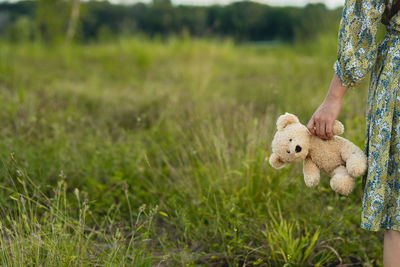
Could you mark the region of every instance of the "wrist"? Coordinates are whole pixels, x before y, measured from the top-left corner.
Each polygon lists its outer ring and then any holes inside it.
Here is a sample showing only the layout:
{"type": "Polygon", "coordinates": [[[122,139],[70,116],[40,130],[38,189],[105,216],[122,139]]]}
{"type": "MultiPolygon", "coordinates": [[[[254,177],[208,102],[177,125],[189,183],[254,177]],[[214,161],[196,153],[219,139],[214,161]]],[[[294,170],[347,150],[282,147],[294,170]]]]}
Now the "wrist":
{"type": "Polygon", "coordinates": [[[328,101],[337,102],[341,102],[343,98],[343,96],[344,94],[340,92],[330,92],[329,90],[328,94],[327,94],[325,99],[328,101]]]}
{"type": "Polygon", "coordinates": [[[342,85],[336,73],[335,73],[332,79],[326,98],[333,101],[341,101],[348,88],[348,87],[342,85]]]}

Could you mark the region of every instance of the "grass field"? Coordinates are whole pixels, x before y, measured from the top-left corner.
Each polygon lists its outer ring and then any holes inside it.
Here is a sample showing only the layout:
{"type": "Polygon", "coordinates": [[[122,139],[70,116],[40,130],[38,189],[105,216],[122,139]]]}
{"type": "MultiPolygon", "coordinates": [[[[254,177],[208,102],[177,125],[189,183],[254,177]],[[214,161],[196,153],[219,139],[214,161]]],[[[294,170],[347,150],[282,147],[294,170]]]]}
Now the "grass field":
{"type": "MultiPolygon", "coordinates": [[[[382,233],[367,232],[359,227],[361,210],[361,178],[356,180],[356,190],[348,197],[341,196],[330,189],[328,176],[324,174],[320,185],[315,189],[306,188],[302,175],[302,164],[290,165],[279,171],[271,168],[267,162],[277,117],[286,111],[296,114],[305,124],[325,96],[332,75],[336,49],[336,36],[321,38],[308,44],[274,46],[237,45],[229,41],[181,39],[172,38],[167,41],[138,38],[109,43],[48,47],[38,44],[0,44],[0,132],[1,178],[0,265],[7,266],[177,266],[185,265],[245,266],[335,266],[341,263],[357,266],[381,266],[382,233]]],[[[347,92],[339,118],[345,125],[345,136],[363,149],[367,82],[347,92]]]]}

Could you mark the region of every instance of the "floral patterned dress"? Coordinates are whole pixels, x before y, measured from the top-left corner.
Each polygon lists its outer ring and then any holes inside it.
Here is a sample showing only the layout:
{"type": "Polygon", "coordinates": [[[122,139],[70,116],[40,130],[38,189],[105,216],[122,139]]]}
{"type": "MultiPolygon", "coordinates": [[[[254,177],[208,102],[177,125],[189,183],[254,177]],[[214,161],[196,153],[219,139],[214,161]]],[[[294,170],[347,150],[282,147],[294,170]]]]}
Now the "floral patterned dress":
{"type": "Polygon", "coordinates": [[[368,172],[363,178],[363,191],[361,222],[361,227],[367,230],[376,231],[383,229],[389,229],[400,230],[400,83],[400,16],[398,0],[346,0],[340,24],[338,40],[338,56],[333,68],[343,85],[351,87],[355,86],[372,70],[368,92],[366,118],[366,128],[364,150],[368,159],[368,172]],[[386,34],[379,46],[375,40],[378,27],[381,22],[386,26],[386,34]]]}

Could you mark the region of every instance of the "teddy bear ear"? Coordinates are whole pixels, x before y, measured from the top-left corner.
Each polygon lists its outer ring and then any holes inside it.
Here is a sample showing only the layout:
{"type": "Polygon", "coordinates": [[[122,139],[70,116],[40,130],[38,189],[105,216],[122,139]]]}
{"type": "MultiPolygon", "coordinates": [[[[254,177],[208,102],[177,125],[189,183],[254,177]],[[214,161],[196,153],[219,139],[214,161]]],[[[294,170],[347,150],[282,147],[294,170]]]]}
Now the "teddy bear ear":
{"type": "Polygon", "coordinates": [[[279,169],[283,167],[284,163],[280,158],[279,156],[274,153],[273,152],[269,158],[269,161],[270,165],[276,169],[279,169]]]}
{"type": "Polygon", "coordinates": [[[299,121],[298,117],[290,113],[286,112],[286,113],[280,116],[277,121],[276,126],[277,124],[277,129],[280,130],[284,129],[287,125],[294,123],[299,123],[299,121]]]}

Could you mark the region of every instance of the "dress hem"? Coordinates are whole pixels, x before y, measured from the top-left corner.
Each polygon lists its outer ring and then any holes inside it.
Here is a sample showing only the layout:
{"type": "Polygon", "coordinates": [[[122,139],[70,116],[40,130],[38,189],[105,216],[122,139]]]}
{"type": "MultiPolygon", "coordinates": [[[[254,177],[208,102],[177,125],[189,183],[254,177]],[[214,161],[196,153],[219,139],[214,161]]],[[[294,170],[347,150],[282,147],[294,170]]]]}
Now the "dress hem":
{"type": "Polygon", "coordinates": [[[371,225],[367,224],[361,224],[361,226],[360,227],[365,230],[370,231],[377,232],[381,230],[393,230],[400,231],[400,226],[395,226],[397,225],[390,226],[383,224],[377,227],[371,227],[371,225]]]}

